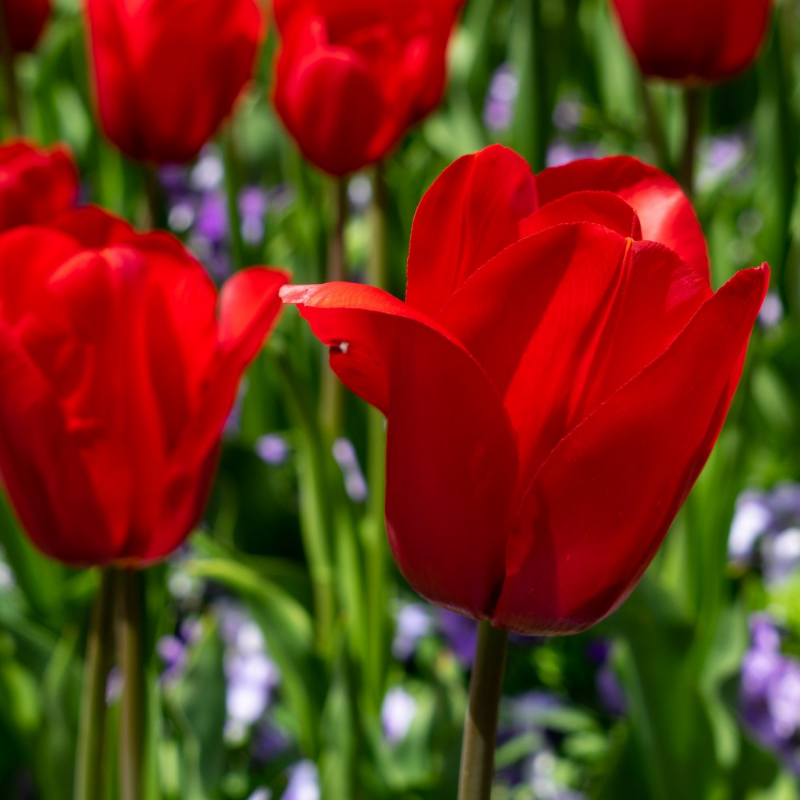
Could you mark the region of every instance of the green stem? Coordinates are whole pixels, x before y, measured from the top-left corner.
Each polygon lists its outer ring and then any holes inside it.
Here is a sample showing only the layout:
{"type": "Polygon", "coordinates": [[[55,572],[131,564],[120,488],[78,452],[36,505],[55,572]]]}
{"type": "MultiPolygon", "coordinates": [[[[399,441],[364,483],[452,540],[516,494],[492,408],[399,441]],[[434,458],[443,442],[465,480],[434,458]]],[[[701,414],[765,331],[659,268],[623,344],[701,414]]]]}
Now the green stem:
{"type": "MultiPolygon", "coordinates": [[[[367,410],[367,464],[369,495],[368,504],[368,517],[364,530],[364,543],[366,567],[367,615],[368,620],[367,661],[374,702],[381,704],[385,680],[387,631],[386,616],[387,559],[385,531],[386,447],[386,425],[383,413],[370,406],[367,410]]],[[[377,288],[388,290],[387,209],[387,197],[382,163],[375,167],[373,195],[372,218],[373,239],[371,256],[368,265],[368,282],[377,288]]]]}
{"type": "Polygon", "coordinates": [[[123,675],[123,688],[120,713],[120,752],[119,775],[121,800],[143,800],[144,754],[144,691],[142,641],[143,576],[139,571],[126,570],[117,572],[116,628],[118,648],[118,663],[123,675]]]}
{"type": "Polygon", "coordinates": [[[165,198],[158,175],[158,168],[151,164],[146,164],[141,167],[146,192],[148,217],[146,226],[153,230],[166,229],[168,225],[168,214],[165,198]]]}
{"type": "Polygon", "coordinates": [[[685,123],[685,133],[680,171],[680,182],[689,198],[693,200],[695,189],[695,173],[698,141],[702,120],[704,94],[702,89],[687,87],[684,91],[685,123]]]}
{"type": "MultiPolygon", "coordinates": [[[[333,185],[333,194],[334,220],[329,239],[326,278],[327,283],[347,280],[347,270],[344,238],[346,223],[347,201],[347,183],[345,178],[337,178],[333,185]]],[[[319,412],[322,427],[330,442],[341,434],[344,408],[344,396],[342,384],[328,364],[328,351],[323,354],[322,377],[319,412]]]]}
{"type": "Polygon", "coordinates": [[[312,585],[317,651],[323,654],[328,653],[336,606],[328,531],[330,527],[330,499],[327,487],[323,439],[314,414],[288,356],[280,350],[277,342],[273,340],[273,350],[276,354],[276,362],[282,377],[281,384],[300,439],[298,476],[300,493],[303,544],[308,559],[312,585]]]}
{"type": "Polygon", "coordinates": [[[666,172],[671,172],[671,160],[668,146],[664,132],[662,122],[650,88],[645,79],[640,74],[639,79],[640,94],[647,123],[648,136],[655,152],[658,167],[666,172]]]}
{"type": "Polygon", "coordinates": [[[19,98],[20,94],[15,69],[15,58],[11,46],[6,19],[5,4],[0,1],[0,59],[3,75],[4,88],[8,107],[8,115],[12,133],[18,136],[22,135],[23,130],[21,110],[19,98]]]}
{"type": "Polygon", "coordinates": [[[478,639],[470,686],[469,704],[465,725],[462,746],[458,800],[490,800],[494,764],[494,756],[499,709],[508,643],[508,632],[493,628],[489,622],[482,622],[479,627],[478,639]]]}
{"type": "Polygon", "coordinates": [[[226,194],[228,219],[231,247],[231,253],[234,265],[237,270],[242,268],[246,265],[244,240],[242,232],[242,221],[239,206],[240,173],[233,128],[229,125],[223,134],[222,139],[224,166],[224,178],[226,194]]]}
{"type": "Polygon", "coordinates": [[[550,99],[548,91],[545,46],[545,36],[541,8],[541,0],[516,0],[514,8],[514,31],[512,35],[513,59],[520,77],[520,99],[516,106],[515,130],[516,148],[530,163],[535,173],[545,169],[547,152],[552,126],[550,99]]]}
{"type": "Polygon", "coordinates": [[[103,570],[99,587],[95,599],[87,643],[81,703],[81,710],[76,757],[75,797],[85,800],[101,800],[105,792],[105,747],[106,693],[107,680],[113,657],[114,636],[113,625],[114,598],[113,593],[113,573],[103,570]]]}

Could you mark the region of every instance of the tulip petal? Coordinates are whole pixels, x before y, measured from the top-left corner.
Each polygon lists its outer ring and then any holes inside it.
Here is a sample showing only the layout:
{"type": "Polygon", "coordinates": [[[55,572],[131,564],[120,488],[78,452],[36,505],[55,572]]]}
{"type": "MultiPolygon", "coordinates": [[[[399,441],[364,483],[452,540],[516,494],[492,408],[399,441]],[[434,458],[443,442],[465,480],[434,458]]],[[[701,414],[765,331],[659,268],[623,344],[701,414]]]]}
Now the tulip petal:
{"type": "Polygon", "coordinates": [[[747,343],[769,282],[767,266],[739,273],[703,305],[665,353],[612,396],[555,448],[528,488],[509,541],[507,575],[492,621],[499,626],[531,634],[560,634],[580,631],[599,621],[622,603],[650,563],[678,510],[698,476],[718,436],[741,373],[747,343]]]}
{"type": "Polygon", "coordinates": [[[320,340],[331,349],[331,366],[353,391],[386,409],[388,421],[386,522],[390,545],[401,570],[417,592],[432,601],[477,618],[485,618],[498,592],[498,568],[502,571],[508,518],[516,480],[516,453],[512,434],[497,396],[482,370],[464,349],[428,320],[388,295],[368,286],[340,284],[284,291],[284,301],[296,303],[320,340]]]}
{"type": "Polygon", "coordinates": [[[278,270],[255,268],[238,272],[223,286],[219,302],[219,335],[217,352],[206,373],[201,397],[170,459],[170,475],[162,499],[160,537],[149,542],[143,556],[146,561],[156,560],[173,551],[185,537],[188,529],[197,522],[206,499],[217,458],[219,440],[226,420],[234,403],[238,386],[245,369],[256,355],[277,319],[282,306],[279,299],[279,290],[288,280],[288,274],[278,270]]]}
{"type": "Polygon", "coordinates": [[[529,236],[559,224],[584,222],[602,225],[621,235],[638,241],[642,239],[642,232],[640,220],[632,207],[616,194],[603,191],[579,191],[564,196],[542,206],[520,223],[520,236],[529,236]]]}
{"type": "Polygon", "coordinates": [[[7,388],[0,395],[0,475],[20,521],[34,543],[46,554],[70,564],[98,564],[114,559],[114,537],[99,505],[86,469],[66,428],[63,413],[50,387],[4,323],[0,322],[0,385],[7,388]]]}
{"type": "Polygon", "coordinates": [[[423,197],[415,216],[412,229],[408,261],[408,284],[406,302],[419,311],[434,318],[453,292],[478,268],[520,238],[520,221],[528,217],[536,207],[536,185],[527,162],[510,149],[496,145],[457,160],[440,175],[423,197]]]}
{"type": "Polygon", "coordinates": [[[492,378],[518,436],[521,475],[533,475],[553,447],[594,408],[662,352],[685,325],[711,291],[672,251],[650,242],[635,243],[606,228],[594,224],[582,223],[555,227],[515,243],[475,273],[451,299],[437,320],[465,345],[492,378]]]}
{"type": "Polygon", "coordinates": [[[545,170],[536,177],[536,185],[541,206],[573,192],[584,191],[608,191],[616,194],[630,205],[640,217],[643,239],[659,242],[673,250],[702,277],[709,282],[709,265],[706,245],[702,230],[690,202],[678,184],[671,178],[657,169],[630,157],[620,156],[611,158],[579,160],[566,165],[545,170]]]}

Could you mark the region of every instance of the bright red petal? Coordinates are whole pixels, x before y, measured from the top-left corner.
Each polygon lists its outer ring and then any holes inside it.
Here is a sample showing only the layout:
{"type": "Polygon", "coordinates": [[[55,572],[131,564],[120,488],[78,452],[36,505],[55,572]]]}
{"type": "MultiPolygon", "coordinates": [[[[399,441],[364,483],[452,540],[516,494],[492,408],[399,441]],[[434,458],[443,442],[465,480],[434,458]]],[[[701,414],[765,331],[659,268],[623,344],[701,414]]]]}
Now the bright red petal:
{"type": "Polygon", "coordinates": [[[669,349],[601,406],[554,450],[528,489],[509,543],[507,576],[493,619],[501,627],[533,634],[573,633],[591,626],[618,607],[642,576],[701,470],[717,438],[740,375],[747,343],[768,285],[768,267],[740,272],[702,307],[669,349]]]}
{"type": "Polygon", "coordinates": [[[519,440],[521,476],[532,476],[553,447],[600,403],[665,349],[711,291],[669,250],[653,243],[634,243],[601,226],[583,223],[557,226],[511,246],[477,272],[461,288],[442,311],[438,321],[467,347],[488,373],[500,393],[519,440]]]}
{"type": "Polygon", "coordinates": [[[388,295],[370,287],[340,284],[287,290],[284,300],[299,303],[301,313],[324,344],[332,348],[331,365],[343,381],[355,392],[386,410],[388,420],[386,517],[390,543],[398,565],[414,588],[429,600],[478,618],[485,617],[496,596],[516,479],[515,444],[499,400],[482,370],[468,354],[428,320],[388,295]]]}
{"type": "Polygon", "coordinates": [[[689,200],[674,180],[657,169],[630,157],[620,156],[602,159],[579,160],[563,166],[545,170],[535,178],[541,206],[571,193],[588,190],[613,192],[633,207],[640,219],[643,239],[659,242],[673,250],[702,277],[709,282],[709,265],[706,245],[702,230],[689,200]]]}
{"type": "Polygon", "coordinates": [[[50,387],[4,323],[0,320],[0,385],[8,388],[0,393],[0,476],[22,524],[34,543],[50,556],[75,565],[97,564],[112,561],[114,554],[114,536],[108,521],[102,511],[83,462],[79,456],[65,422],[63,413],[50,387]]]}
{"type": "Polygon", "coordinates": [[[407,303],[422,313],[434,317],[444,305],[452,293],[478,268],[520,238],[520,222],[536,209],[536,186],[527,162],[511,150],[496,145],[457,160],[441,174],[423,197],[414,219],[408,261],[407,303]]]}

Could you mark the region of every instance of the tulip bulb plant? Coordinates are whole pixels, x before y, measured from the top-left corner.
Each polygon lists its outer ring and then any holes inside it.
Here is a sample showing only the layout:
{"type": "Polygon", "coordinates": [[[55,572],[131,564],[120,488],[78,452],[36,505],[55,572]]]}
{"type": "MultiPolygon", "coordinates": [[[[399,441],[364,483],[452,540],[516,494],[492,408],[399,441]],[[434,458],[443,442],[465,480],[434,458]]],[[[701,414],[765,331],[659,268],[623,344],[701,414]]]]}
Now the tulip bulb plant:
{"type": "Polygon", "coordinates": [[[464,745],[460,798],[489,797],[494,729],[506,638],[499,630],[538,635],[577,633],[599,622],[623,602],[643,574],[712,450],[738,383],[750,334],[769,284],[768,266],[740,272],[715,294],[710,287],[705,241],[693,212],[677,183],[632,158],[580,161],[533,176],[525,162],[510,150],[496,146],[457,161],[438,178],[421,202],[415,218],[408,260],[406,303],[372,287],[344,283],[282,288],[284,302],[295,304],[331,354],[331,366],[350,389],[385,413],[388,422],[386,521],[391,549],[403,574],[422,597],[482,622],[464,745]]]}

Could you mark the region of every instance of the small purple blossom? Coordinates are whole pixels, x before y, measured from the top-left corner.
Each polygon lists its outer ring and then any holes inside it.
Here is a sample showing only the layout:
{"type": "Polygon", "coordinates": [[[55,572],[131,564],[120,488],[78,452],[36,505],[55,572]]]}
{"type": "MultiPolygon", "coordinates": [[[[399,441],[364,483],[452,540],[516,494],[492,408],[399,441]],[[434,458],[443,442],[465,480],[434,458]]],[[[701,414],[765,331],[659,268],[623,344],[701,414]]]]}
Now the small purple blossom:
{"type": "Polygon", "coordinates": [[[277,434],[267,434],[259,438],[255,444],[255,452],[263,462],[270,466],[280,466],[286,463],[289,456],[289,447],[284,437],[277,434]]]}
{"type": "Polygon", "coordinates": [[[392,646],[393,655],[399,660],[404,661],[410,658],[414,653],[420,639],[428,635],[433,631],[434,623],[431,606],[421,603],[402,604],[396,615],[396,631],[392,646]]]}
{"type": "Polygon", "coordinates": [[[766,296],[758,317],[759,324],[766,330],[770,330],[778,326],[782,321],[784,317],[784,309],[783,304],[778,293],[774,291],[769,291],[766,296]]]}
{"type": "Polygon", "coordinates": [[[396,745],[405,738],[412,724],[417,712],[417,702],[412,695],[400,687],[394,687],[387,692],[381,708],[381,720],[385,739],[391,745],[396,745]]]}
{"type": "Polygon", "coordinates": [[[491,79],[484,106],[483,119],[487,129],[494,132],[501,133],[508,130],[513,123],[514,115],[514,109],[519,89],[519,81],[512,67],[506,63],[496,69],[491,79]]]}
{"type": "Polygon", "coordinates": [[[459,661],[466,667],[472,667],[478,634],[478,623],[471,619],[446,609],[437,609],[437,628],[459,661]]]}
{"type": "Polygon", "coordinates": [[[735,171],[743,165],[747,152],[747,143],[743,136],[736,134],[723,136],[711,137],[701,142],[700,151],[700,165],[697,177],[698,188],[705,190],[732,176],[735,171]]]}
{"type": "Polygon", "coordinates": [[[332,450],[333,456],[342,471],[347,494],[353,502],[364,503],[368,496],[368,487],[359,463],[357,453],[351,441],[345,438],[339,438],[333,443],[332,450]]]}
{"type": "Polygon", "coordinates": [[[579,99],[573,98],[564,98],[557,103],[553,111],[552,118],[553,123],[556,129],[563,133],[573,132],[580,125],[583,115],[583,106],[579,99]]]}
{"type": "Polygon", "coordinates": [[[589,158],[597,158],[600,154],[599,148],[597,144],[591,143],[571,144],[562,140],[557,140],[550,145],[547,152],[546,161],[548,167],[552,167],[561,166],[577,160],[589,158]]]}
{"type": "Polygon", "coordinates": [[[312,762],[307,760],[298,763],[291,769],[289,782],[281,800],[321,800],[321,795],[317,766],[312,762]]]}

